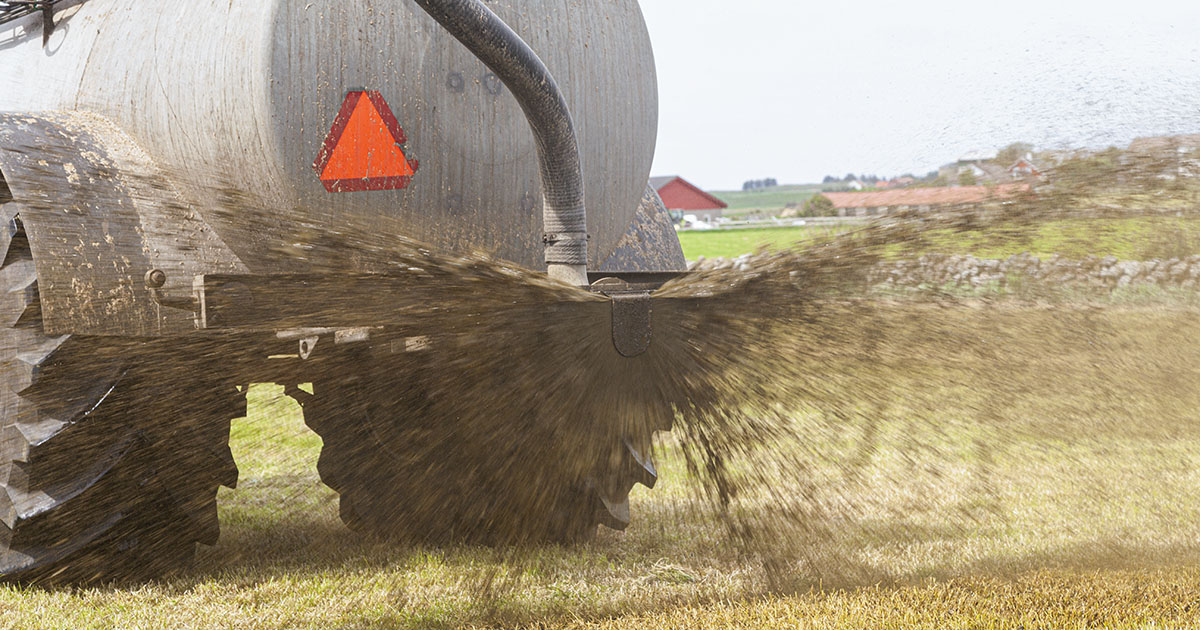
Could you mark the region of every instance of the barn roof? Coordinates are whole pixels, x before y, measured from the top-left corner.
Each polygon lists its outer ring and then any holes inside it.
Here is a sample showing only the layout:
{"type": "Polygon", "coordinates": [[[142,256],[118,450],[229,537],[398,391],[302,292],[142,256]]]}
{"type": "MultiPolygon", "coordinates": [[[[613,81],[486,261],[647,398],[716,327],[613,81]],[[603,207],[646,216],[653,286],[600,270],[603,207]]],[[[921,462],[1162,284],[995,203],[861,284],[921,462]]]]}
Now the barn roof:
{"type": "Polygon", "coordinates": [[[714,204],[713,209],[725,209],[729,205],[718,198],[706,192],[679,176],[662,176],[658,177],[650,177],[649,183],[657,192],[661,192],[664,187],[671,183],[676,181],[704,197],[714,204]]]}
{"type": "Polygon", "coordinates": [[[657,191],[672,181],[673,181],[679,177],[673,175],[671,176],[667,176],[651,177],[649,180],[650,185],[657,191]]]}
{"type": "Polygon", "coordinates": [[[827,192],[822,194],[833,202],[834,208],[842,208],[957,205],[982,202],[991,199],[1002,199],[1029,190],[1028,184],[1006,184],[995,186],[973,186],[951,187],[913,188],[870,192],[827,192]]]}
{"type": "Polygon", "coordinates": [[[1010,172],[1023,166],[1039,173],[1041,169],[1031,160],[1024,158],[1020,158],[1008,168],[1010,172]]]}

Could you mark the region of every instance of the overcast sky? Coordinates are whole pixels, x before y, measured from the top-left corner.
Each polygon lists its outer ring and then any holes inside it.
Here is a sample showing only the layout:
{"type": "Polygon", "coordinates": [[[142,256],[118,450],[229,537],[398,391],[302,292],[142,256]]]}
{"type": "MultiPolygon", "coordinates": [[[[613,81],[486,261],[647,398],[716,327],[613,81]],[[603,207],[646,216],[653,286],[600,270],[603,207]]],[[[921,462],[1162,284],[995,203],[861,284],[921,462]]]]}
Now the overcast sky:
{"type": "Polygon", "coordinates": [[[775,176],[782,184],[818,181],[826,174],[865,173],[883,175],[922,174],[969,152],[1026,140],[1041,149],[1123,145],[1139,135],[1200,132],[1200,2],[1129,0],[1010,2],[807,2],[800,0],[641,0],[655,48],[660,90],[660,123],[654,175],[678,174],[709,190],[739,188],[744,180],[775,176]]]}

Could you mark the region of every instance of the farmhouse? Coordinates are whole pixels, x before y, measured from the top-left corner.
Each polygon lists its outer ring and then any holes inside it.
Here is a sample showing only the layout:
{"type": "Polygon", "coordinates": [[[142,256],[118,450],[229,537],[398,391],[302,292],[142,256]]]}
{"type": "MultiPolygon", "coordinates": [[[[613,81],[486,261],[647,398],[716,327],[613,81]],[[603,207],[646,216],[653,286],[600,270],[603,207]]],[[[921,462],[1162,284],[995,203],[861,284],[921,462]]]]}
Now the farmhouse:
{"type": "Polygon", "coordinates": [[[996,165],[993,161],[996,157],[996,152],[976,151],[959,158],[956,162],[942,166],[939,170],[939,176],[952,184],[959,181],[968,175],[981,183],[999,183],[1009,179],[1003,166],[996,165]]]}
{"type": "Polygon", "coordinates": [[[722,214],[727,205],[719,199],[705,192],[679,176],[652,177],[649,184],[657,191],[665,206],[670,211],[673,218],[677,220],[686,215],[693,215],[700,221],[711,222],[722,214]]]}
{"type": "Polygon", "coordinates": [[[888,180],[881,180],[874,185],[875,188],[881,190],[907,187],[916,183],[915,178],[908,176],[904,176],[888,180]]]}
{"type": "Polygon", "coordinates": [[[1007,169],[1010,175],[1014,180],[1042,177],[1043,173],[1032,161],[1032,156],[1027,154],[1025,157],[1019,159],[1007,169]]]}
{"type": "Polygon", "coordinates": [[[831,201],[839,216],[846,217],[882,215],[906,210],[929,211],[968,205],[1009,198],[1030,190],[1028,184],[1007,184],[995,186],[971,186],[898,189],[872,192],[862,192],[822,193],[831,201]]]}

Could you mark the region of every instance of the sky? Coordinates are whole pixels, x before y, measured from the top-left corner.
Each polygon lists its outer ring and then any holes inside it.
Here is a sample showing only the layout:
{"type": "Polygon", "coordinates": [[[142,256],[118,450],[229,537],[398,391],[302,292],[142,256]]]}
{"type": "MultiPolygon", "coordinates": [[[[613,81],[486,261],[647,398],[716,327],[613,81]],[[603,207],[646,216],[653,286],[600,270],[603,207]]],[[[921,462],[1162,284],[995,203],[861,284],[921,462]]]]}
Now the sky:
{"type": "Polygon", "coordinates": [[[962,155],[1024,141],[1040,149],[1123,146],[1137,136],[1200,132],[1200,1],[1043,0],[1039,2],[807,2],[800,0],[641,0],[655,51],[660,94],[659,134],[653,175],[680,175],[709,190],[740,189],[744,180],[774,177],[782,183],[807,183],[852,172],[881,175],[923,174],[962,155]]]}

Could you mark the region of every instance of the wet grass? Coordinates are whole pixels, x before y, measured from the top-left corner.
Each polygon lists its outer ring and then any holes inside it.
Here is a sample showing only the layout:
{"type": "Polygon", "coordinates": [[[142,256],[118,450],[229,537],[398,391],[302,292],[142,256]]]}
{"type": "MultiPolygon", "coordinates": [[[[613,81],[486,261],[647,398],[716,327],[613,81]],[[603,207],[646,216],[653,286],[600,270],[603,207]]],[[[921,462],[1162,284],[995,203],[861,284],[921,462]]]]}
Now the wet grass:
{"type": "MultiPolygon", "coordinates": [[[[879,422],[838,424],[809,409],[795,411],[797,429],[814,453],[811,480],[860,506],[853,520],[823,522],[820,547],[800,538],[769,541],[758,550],[782,561],[769,575],[758,557],[731,543],[719,519],[696,503],[673,438],[662,441],[659,488],[633,493],[634,523],[624,535],[604,529],[594,542],[575,548],[396,547],[358,538],[339,524],[335,494],[321,485],[315,471],[320,440],[304,427],[298,408],[275,386],[252,387],[249,417],[234,422],[232,446],[242,474],[237,490],[221,490],[222,540],[201,552],[196,568],[174,579],[133,587],[45,590],[8,587],[0,591],[0,626],[27,628],[356,628],[502,626],[645,628],[1038,627],[1184,627],[1200,621],[1200,432],[1187,421],[1200,407],[1191,391],[1200,361],[1200,323],[1191,313],[1141,306],[1110,310],[1103,318],[1121,352],[1111,369],[1089,364],[1086,348],[1069,357],[1050,352],[979,373],[972,354],[899,362],[884,343],[866,381],[891,384],[863,394],[860,411],[879,422]],[[1006,375],[1005,425],[966,421],[994,391],[967,380],[1006,375]],[[937,405],[939,416],[900,393],[917,391],[937,405]],[[1134,377],[1127,387],[1109,387],[1125,370],[1134,377]],[[1076,374],[1062,374],[1064,365],[1082,366],[1076,374]],[[855,460],[851,468],[824,465],[855,460]],[[1177,398],[1163,407],[1163,394],[1177,398]]],[[[980,328],[971,307],[941,318],[947,333],[980,328]]],[[[828,364],[830,387],[850,387],[846,372],[864,368],[828,364]]],[[[804,485],[780,477],[780,492],[803,493],[804,485]]],[[[735,509],[755,511],[758,498],[748,495],[735,509]]],[[[1057,314],[1030,315],[1051,322],[1057,314]]]]}

